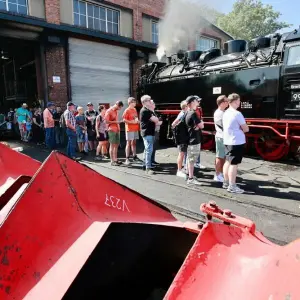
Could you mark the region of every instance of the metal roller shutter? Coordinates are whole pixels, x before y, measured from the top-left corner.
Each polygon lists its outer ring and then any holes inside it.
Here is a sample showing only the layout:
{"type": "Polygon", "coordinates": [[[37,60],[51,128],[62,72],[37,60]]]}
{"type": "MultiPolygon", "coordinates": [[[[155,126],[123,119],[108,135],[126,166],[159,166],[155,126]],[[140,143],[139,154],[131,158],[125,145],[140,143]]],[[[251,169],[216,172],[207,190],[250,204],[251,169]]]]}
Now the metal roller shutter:
{"type": "Polygon", "coordinates": [[[121,99],[125,104],[130,92],[130,79],[129,56],[129,49],[127,48],[71,38],[69,40],[69,55],[70,75],[72,95],[72,101],[77,105],[86,107],[87,102],[91,101],[96,106],[99,102],[112,104],[121,99]]]}

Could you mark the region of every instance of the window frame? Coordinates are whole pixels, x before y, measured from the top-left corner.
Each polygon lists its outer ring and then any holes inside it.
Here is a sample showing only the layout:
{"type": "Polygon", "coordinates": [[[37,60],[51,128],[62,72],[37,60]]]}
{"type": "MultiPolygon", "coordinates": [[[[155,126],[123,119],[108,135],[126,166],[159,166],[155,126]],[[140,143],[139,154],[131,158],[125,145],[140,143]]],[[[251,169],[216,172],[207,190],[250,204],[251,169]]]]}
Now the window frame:
{"type": "Polygon", "coordinates": [[[151,41],[153,44],[157,44],[158,46],[159,42],[159,29],[158,24],[159,26],[159,22],[160,21],[156,20],[151,19],[151,30],[150,28],[151,34],[151,41]],[[153,41],[153,24],[156,24],[157,34],[154,35],[157,35],[157,43],[153,41]]]}
{"type": "Polygon", "coordinates": [[[287,68],[292,67],[300,66],[300,64],[289,64],[289,61],[292,47],[293,48],[299,48],[300,50],[300,44],[296,43],[298,44],[291,45],[288,49],[288,54],[286,59],[286,63],[285,64],[287,68]]]}
{"type": "Polygon", "coordinates": [[[200,34],[201,35],[197,35],[196,41],[196,45],[195,50],[202,51],[208,50],[210,49],[205,49],[203,50],[197,49],[198,42],[199,42],[201,38],[208,40],[214,41],[215,43],[215,48],[218,48],[220,43],[220,40],[216,38],[200,34]]]}
{"type": "Polygon", "coordinates": [[[17,9],[20,7],[18,6],[26,7],[26,14],[9,10],[9,4],[10,0],[3,0],[0,2],[4,2],[6,6],[6,9],[1,11],[4,11],[12,13],[17,13],[23,15],[29,15],[29,0],[25,0],[26,4],[24,5],[19,4],[17,0],[17,3],[10,3],[13,4],[17,5],[17,9]]]}
{"type": "MultiPolygon", "coordinates": [[[[121,12],[122,11],[114,8],[104,6],[93,2],[81,0],[73,0],[72,3],[72,13],[73,11],[72,17],[73,21],[73,25],[79,27],[102,32],[109,34],[120,35],[121,12]],[[105,9],[106,16],[105,17],[105,23],[106,27],[104,32],[102,29],[101,31],[101,26],[99,26],[100,29],[95,29],[93,25],[92,29],[89,25],[88,5],[92,5],[94,10],[94,6],[95,7],[99,8],[99,18],[92,18],[99,20],[99,23],[102,19],[100,17],[100,8],[105,9]],[[81,2],[85,4],[85,26],[83,25],[79,25],[75,24],[75,14],[76,14],[80,16],[83,15],[74,11],[74,1],[78,1],[79,4],[81,2]],[[118,16],[118,23],[112,22],[107,20],[107,10],[109,10],[113,12],[117,12],[118,16]],[[117,24],[117,33],[108,32],[108,23],[115,24],[117,24]]],[[[80,24],[80,20],[79,18],[79,22],[80,24]]]]}

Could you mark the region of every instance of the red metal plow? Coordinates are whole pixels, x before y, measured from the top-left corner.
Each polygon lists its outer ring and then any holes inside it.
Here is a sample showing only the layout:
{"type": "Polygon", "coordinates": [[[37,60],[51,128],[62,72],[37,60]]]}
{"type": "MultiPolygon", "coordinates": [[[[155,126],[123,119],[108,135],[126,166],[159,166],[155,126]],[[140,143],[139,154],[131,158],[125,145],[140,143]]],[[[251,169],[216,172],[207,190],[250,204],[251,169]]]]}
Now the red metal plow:
{"type": "Polygon", "coordinates": [[[0,260],[0,299],[32,299],[36,300],[81,299],[128,299],[132,300],[185,299],[189,300],[198,299],[221,300],[260,299],[300,299],[300,294],[296,282],[300,274],[300,258],[299,241],[283,247],[272,244],[255,230],[255,225],[250,221],[234,215],[229,210],[220,210],[214,202],[202,206],[202,211],[210,217],[221,219],[223,223],[215,223],[210,220],[202,227],[191,223],[184,224],[176,220],[169,210],[153,201],[78,163],[57,152],[53,152],[40,167],[39,163],[0,144],[0,181],[2,185],[11,177],[15,181],[4,192],[1,197],[0,260]],[[29,183],[20,192],[23,182],[29,183]]]}

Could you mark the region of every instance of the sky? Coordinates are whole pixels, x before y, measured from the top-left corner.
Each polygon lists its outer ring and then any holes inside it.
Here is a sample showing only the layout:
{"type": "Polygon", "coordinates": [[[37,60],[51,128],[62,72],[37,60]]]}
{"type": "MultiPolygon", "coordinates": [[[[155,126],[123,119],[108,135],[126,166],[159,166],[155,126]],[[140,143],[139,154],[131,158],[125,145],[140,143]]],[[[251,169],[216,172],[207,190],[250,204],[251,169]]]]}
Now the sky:
{"type": "MultiPolygon", "coordinates": [[[[300,13],[300,1],[298,0],[263,0],[261,1],[265,4],[269,4],[273,6],[275,10],[281,12],[282,16],[281,14],[280,20],[288,23],[294,25],[290,28],[293,29],[299,28],[300,24],[299,11],[300,13]]],[[[232,6],[235,1],[236,0],[227,0],[223,2],[221,10],[226,13],[231,11],[232,6]]]]}

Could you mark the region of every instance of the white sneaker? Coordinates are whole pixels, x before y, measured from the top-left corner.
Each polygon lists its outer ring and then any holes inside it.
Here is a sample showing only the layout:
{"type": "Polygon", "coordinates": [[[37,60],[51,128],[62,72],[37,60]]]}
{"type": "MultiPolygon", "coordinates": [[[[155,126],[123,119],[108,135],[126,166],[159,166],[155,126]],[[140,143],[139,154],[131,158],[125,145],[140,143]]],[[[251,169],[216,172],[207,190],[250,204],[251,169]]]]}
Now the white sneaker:
{"type": "Polygon", "coordinates": [[[244,190],[239,188],[237,185],[232,185],[228,187],[227,191],[231,193],[242,194],[244,193],[244,190]]]}
{"type": "Polygon", "coordinates": [[[192,179],[188,179],[187,181],[187,185],[197,185],[201,186],[203,184],[194,178],[192,179]]]}
{"type": "Polygon", "coordinates": [[[220,175],[215,175],[213,180],[217,182],[219,182],[223,183],[224,182],[224,178],[222,174],[218,174],[220,175]]]}
{"type": "Polygon", "coordinates": [[[187,179],[187,174],[186,174],[182,171],[177,171],[177,172],[176,176],[186,179],[187,179]]]}
{"type": "Polygon", "coordinates": [[[205,170],[206,168],[204,165],[200,164],[199,165],[200,170],[205,170]]]}
{"type": "Polygon", "coordinates": [[[130,165],[130,163],[129,159],[126,159],[125,164],[126,166],[130,165]]]}

